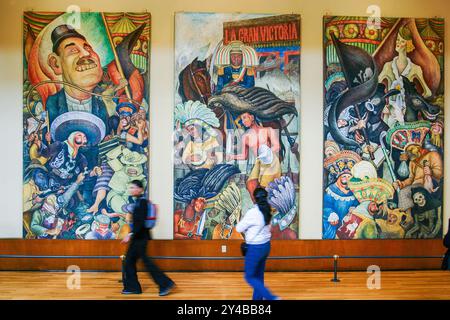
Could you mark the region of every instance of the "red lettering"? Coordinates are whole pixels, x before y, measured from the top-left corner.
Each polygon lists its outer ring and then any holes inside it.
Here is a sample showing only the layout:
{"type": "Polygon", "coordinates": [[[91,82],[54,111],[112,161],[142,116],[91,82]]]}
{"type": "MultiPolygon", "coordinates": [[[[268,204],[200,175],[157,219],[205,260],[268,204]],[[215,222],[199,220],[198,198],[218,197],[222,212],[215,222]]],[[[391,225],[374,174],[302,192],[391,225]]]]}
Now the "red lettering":
{"type": "Polygon", "coordinates": [[[292,29],[290,30],[292,30],[291,35],[291,39],[295,39],[295,40],[299,39],[297,32],[297,25],[294,23],[291,24],[292,29]]]}
{"type": "Polygon", "coordinates": [[[249,41],[254,42],[258,42],[259,40],[258,33],[258,29],[254,27],[253,27],[248,31],[250,31],[249,34],[249,41]]]}
{"type": "Polygon", "coordinates": [[[286,40],[290,39],[289,34],[289,29],[288,25],[283,25],[283,36],[284,40],[286,40]]]}
{"type": "Polygon", "coordinates": [[[278,36],[276,40],[283,40],[283,29],[282,25],[280,25],[278,26],[277,27],[278,32],[278,36]]]}
{"type": "Polygon", "coordinates": [[[297,40],[299,39],[298,28],[297,22],[293,21],[295,22],[290,22],[272,25],[265,25],[230,28],[224,30],[224,43],[228,43],[232,41],[239,40],[243,42],[248,44],[253,43],[263,42],[282,41],[297,40]]]}
{"type": "Polygon", "coordinates": [[[252,43],[254,40],[252,28],[249,28],[248,31],[248,43],[252,43]]]}
{"type": "Polygon", "coordinates": [[[239,30],[239,37],[238,35],[239,40],[245,43],[247,43],[248,38],[247,33],[247,29],[243,28],[242,28],[240,29],[239,30]]]}
{"type": "Polygon", "coordinates": [[[264,42],[266,41],[266,28],[262,26],[259,27],[259,28],[261,35],[261,41],[264,42]]]}
{"type": "Polygon", "coordinates": [[[229,29],[225,29],[224,32],[224,43],[227,44],[228,44],[229,40],[228,35],[229,37],[228,30],[229,29]]]}
{"type": "Polygon", "coordinates": [[[236,39],[236,34],[235,29],[231,29],[230,41],[235,41],[236,39]]]}

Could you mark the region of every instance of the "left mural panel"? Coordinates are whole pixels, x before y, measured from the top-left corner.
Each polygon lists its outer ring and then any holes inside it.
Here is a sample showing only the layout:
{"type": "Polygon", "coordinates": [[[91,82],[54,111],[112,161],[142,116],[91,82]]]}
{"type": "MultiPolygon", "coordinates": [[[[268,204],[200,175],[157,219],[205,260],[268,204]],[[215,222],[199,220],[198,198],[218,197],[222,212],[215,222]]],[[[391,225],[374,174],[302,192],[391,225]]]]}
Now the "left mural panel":
{"type": "Polygon", "coordinates": [[[127,218],[132,202],[127,192],[128,183],[135,179],[142,180],[148,190],[149,122],[149,90],[150,32],[151,17],[149,13],[113,13],[91,12],[74,13],[33,11],[24,13],[23,31],[23,237],[27,239],[112,239],[123,238],[130,230],[127,218]]]}

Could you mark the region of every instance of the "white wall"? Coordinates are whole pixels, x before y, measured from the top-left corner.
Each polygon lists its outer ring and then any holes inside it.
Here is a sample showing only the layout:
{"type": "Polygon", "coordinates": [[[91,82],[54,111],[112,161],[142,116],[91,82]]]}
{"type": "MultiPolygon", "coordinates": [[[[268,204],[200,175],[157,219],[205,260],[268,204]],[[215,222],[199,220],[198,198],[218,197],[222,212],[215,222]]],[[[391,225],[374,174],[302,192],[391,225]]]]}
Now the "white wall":
{"type": "MultiPolygon", "coordinates": [[[[301,145],[300,196],[300,238],[305,239],[321,239],[322,179],[322,113],[323,107],[322,58],[322,15],[366,15],[367,6],[374,4],[380,6],[382,16],[399,17],[446,17],[446,35],[450,26],[450,0],[388,0],[378,1],[356,0],[339,1],[333,0],[211,0],[207,1],[197,0],[77,0],[38,0],[0,0],[0,138],[0,238],[21,238],[22,210],[22,113],[22,13],[29,10],[42,11],[65,11],[69,5],[79,5],[82,11],[147,11],[152,14],[151,71],[151,94],[150,98],[151,112],[151,182],[150,195],[160,206],[162,213],[159,224],[154,234],[158,239],[172,239],[172,184],[172,117],[174,93],[173,75],[174,11],[279,13],[297,13],[302,15],[301,93],[301,145]]],[[[449,128],[449,102],[450,82],[446,80],[446,123],[449,128]]],[[[449,64],[450,41],[445,41],[445,63],[448,78],[449,64]]],[[[446,147],[445,172],[450,168],[450,148],[446,147]]],[[[448,223],[450,203],[445,201],[445,231],[448,223]]],[[[450,189],[445,187],[445,198],[450,199],[450,189]]],[[[450,142],[450,129],[445,132],[445,139],[450,142]]],[[[444,182],[448,186],[450,181],[448,174],[444,182]]]]}

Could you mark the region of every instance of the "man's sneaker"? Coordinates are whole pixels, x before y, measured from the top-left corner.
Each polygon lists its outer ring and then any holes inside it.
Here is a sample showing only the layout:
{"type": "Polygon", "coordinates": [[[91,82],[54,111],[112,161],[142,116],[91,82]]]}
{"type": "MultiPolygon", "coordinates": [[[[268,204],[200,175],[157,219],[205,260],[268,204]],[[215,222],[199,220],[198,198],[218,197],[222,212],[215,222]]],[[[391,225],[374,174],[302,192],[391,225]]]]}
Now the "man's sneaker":
{"type": "Polygon", "coordinates": [[[160,296],[166,296],[170,293],[173,288],[174,288],[175,284],[173,281],[171,284],[170,284],[165,288],[160,290],[159,295],[160,296]]]}
{"type": "Polygon", "coordinates": [[[123,289],[121,293],[125,295],[134,294],[140,294],[143,292],[137,291],[131,291],[123,289]]]}

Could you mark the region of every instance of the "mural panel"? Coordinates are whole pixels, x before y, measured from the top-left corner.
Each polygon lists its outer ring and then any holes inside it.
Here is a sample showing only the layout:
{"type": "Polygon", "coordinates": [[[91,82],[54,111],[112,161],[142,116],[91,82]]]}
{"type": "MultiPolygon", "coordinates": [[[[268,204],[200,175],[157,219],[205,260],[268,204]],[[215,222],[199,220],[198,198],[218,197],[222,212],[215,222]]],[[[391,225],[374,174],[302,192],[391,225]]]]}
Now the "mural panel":
{"type": "Polygon", "coordinates": [[[29,239],[120,239],[130,231],[126,218],[130,201],[127,191],[128,183],[136,178],[148,184],[148,119],[149,103],[148,83],[150,43],[150,15],[146,13],[93,13],[36,12],[24,12],[23,64],[24,68],[23,129],[23,237],[29,239]]]}
{"type": "Polygon", "coordinates": [[[244,239],[234,228],[246,210],[253,206],[252,192],[258,185],[268,189],[271,204],[274,209],[273,239],[298,239],[299,127],[300,16],[294,15],[194,13],[177,13],[175,19],[175,80],[174,139],[174,239],[244,239]]]}
{"type": "Polygon", "coordinates": [[[442,237],[444,94],[444,19],[382,18],[379,22],[365,17],[325,16],[324,21],[324,148],[323,239],[368,239],[437,238],[442,237]]]}

